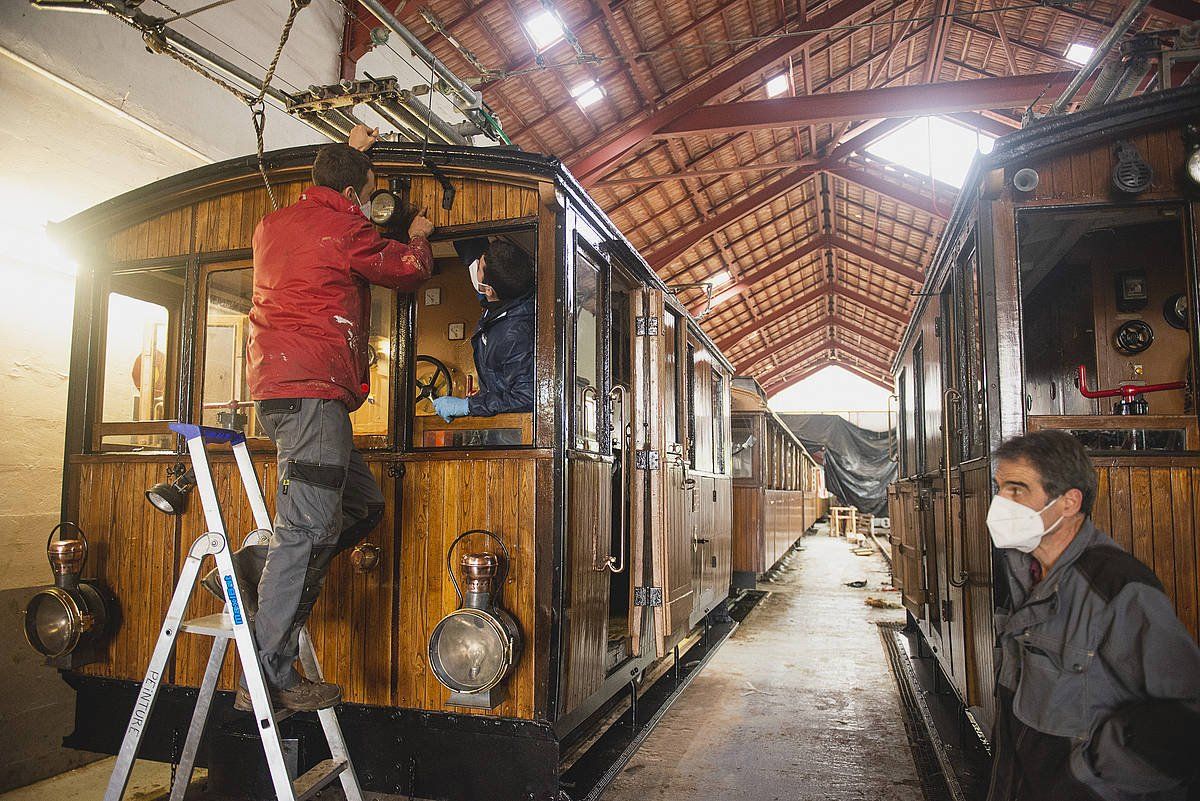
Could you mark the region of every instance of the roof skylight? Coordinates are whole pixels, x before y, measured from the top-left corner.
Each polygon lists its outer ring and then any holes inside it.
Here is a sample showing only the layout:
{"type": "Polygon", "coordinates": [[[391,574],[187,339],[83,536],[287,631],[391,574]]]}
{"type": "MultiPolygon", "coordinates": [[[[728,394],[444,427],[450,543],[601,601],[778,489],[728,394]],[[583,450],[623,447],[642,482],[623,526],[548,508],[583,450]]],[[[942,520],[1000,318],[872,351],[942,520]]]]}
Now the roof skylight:
{"type": "Polygon", "coordinates": [[[930,116],[911,120],[866,148],[867,153],[956,187],[961,187],[976,153],[989,153],[995,138],[942,117],[930,116]]]}
{"type": "Polygon", "coordinates": [[[571,90],[571,94],[576,100],[581,109],[585,109],[597,102],[604,97],[604,93],[594,80],[588,80],[574,86],[571,90]]]}
{"type": "Polygon", "coordinates": [[[555,15],[544,9],[526,20],[525,27],[538,50],[544,50],[564,38],[564,31],[562,25],[555,15]]]}
{"type": "Polygon", "coordinates": [[[728,270],[721,270],[710,277],[709,281],[714,287],[718,287],[728,283],[732,280],[732,277],[728,270]]]}
{"type": "Polygon", "coordinates": [[[1094,47],[1078,43],[1074,43],[1070,45],[1065,54],[1065,59],[1081,66],[1085,64],[1095,51],[1094,47]]]}
{"type": "Polygon", "coordinates": [[[789,83],[787,73],[782,73],[769,79],[766,84],[766,90],[768,97],[772,98],[786,93],[789,88],[789,83]]]}

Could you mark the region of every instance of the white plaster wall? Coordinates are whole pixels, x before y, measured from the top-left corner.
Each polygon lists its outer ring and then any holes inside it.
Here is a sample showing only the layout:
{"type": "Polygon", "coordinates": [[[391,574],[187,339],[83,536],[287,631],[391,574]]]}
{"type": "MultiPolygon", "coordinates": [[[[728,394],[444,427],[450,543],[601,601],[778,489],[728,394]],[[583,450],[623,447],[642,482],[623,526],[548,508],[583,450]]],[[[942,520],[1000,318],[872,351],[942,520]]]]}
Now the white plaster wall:
{"type": "Polygon", "coordinates": [[[125,118],[59,86],[7,57],[0,60],[0,175],[0,481],[0,589],[34,586],[49,579],[44,557],[45,536],[58,517],[74,286],[73,265],[45,235],[46,222],[63,218],[127,189],[204,163],[202,159],[141,128],[125,118]]]}

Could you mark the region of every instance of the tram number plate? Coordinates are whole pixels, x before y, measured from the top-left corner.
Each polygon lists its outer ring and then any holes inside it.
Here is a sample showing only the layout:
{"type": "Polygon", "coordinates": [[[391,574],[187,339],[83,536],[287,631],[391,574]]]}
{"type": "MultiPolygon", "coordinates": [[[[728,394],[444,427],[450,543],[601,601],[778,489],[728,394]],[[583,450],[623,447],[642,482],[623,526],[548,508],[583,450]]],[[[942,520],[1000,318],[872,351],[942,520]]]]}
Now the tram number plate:
{"type": "Polygon", "coordinates": [[[656,587],[636,586],[634,589],[634,603],[635,607],[659,607],[663,606],[663,592],[661,587],[656,587]]]}

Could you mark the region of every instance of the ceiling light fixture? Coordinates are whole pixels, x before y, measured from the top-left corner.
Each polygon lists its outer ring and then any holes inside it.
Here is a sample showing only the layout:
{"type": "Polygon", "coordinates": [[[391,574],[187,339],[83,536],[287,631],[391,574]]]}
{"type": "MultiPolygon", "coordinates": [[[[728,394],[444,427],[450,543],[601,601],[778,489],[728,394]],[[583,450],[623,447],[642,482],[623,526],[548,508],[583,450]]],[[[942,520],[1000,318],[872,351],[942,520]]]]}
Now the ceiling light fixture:
{"type": "Polygon", "coordinates": [[[766,84],[766,90],[768,97],[773,98],[788,92],[789,88],[789,81],[787,75],[782,73],[769,79],[766,84]]]}
{"type": "Polygon", "coordinates": [[[525,26],[536,47],[540,51],[545,50],[565,37],[563,25],[553,13],[543,10],[530,18],[525,22],[525,26]]]}

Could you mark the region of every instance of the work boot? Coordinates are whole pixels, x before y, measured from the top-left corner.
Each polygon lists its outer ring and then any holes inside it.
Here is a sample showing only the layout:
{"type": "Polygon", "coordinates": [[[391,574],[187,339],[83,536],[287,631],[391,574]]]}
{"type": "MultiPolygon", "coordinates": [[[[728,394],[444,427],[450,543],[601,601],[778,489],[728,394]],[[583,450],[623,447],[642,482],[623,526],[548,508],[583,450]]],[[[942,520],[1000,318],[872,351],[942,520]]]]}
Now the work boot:
{"type": "MultiPolygon", "coordinates": [[[[315,682],[300,676],[298,680],[291,688],[284,689],[268,688],[272,706],[276,711],[287,710],[299,712],[310,712],[330,708],[341,702],[343,693],[338,685],[326,682],[315,682]]],[[[253,712],[253,706],[248,688],[240,685],[233,706],[240,711],[253,712]]]]}

